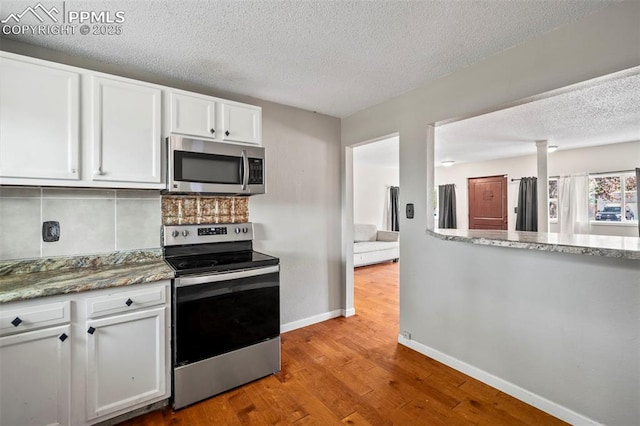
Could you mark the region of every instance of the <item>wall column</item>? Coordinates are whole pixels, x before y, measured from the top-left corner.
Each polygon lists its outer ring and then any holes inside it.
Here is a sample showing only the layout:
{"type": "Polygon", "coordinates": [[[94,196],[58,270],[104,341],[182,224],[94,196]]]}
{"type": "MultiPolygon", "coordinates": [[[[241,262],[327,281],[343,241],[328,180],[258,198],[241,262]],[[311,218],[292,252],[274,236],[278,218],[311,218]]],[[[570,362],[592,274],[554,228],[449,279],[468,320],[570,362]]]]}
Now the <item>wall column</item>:
{"type": "Polygon", "coordinates": [[[544,140],[536,141],[537,155],[537,191],[538,213],[538,232],[549,232],[548,205],[548,141],[544,140]]]}

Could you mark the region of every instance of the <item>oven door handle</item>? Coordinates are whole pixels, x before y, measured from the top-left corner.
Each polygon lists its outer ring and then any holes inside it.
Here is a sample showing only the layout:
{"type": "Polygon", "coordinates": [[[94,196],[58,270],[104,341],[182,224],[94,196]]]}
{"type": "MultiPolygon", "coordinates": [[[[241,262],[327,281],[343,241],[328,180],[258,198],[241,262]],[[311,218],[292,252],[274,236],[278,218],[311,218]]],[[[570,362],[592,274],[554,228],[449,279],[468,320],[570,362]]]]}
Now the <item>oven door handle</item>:
{"type": "Polygon", "coordinates": [[[222,273],[203,276],[175,278],[175,283],[176,287],[182,287],[207,283],[218,282],[264,275],[279,272],[279,265],[261,268],[257,268],[235,272],[222,273]]]}

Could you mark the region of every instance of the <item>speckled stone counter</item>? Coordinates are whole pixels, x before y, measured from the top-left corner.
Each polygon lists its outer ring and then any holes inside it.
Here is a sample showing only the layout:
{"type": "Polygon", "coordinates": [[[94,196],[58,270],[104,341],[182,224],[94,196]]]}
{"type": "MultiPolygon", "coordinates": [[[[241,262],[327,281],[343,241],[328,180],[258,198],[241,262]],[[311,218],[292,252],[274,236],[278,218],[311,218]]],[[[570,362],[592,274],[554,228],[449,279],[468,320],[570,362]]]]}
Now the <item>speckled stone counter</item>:
{"type": "Polygon", "coordinates": [[[170,279],[174,277],[174,271],[163,261],[161,249],[152,249],[110,253],[103,255],[64,257],[45,259],[36,259],[0,262],[0,303],[64,294],[170,279]]]}
{"type": "Polygon", "coordinates": [[[554,233],[478,230],[439,229],[435,231],[427,230],[428,234],[443,240],[460,241],[475,244],[566,253],[640,260],[640,238],[632,237],[589,235],[566,235],[554,233]]]}

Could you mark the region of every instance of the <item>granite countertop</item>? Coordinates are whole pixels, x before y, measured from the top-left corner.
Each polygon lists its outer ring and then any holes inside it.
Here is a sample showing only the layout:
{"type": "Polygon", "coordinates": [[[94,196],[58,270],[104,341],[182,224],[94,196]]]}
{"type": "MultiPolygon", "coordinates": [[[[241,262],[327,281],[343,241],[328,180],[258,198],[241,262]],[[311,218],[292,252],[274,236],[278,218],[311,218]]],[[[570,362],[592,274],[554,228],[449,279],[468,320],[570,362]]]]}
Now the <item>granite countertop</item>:
{"type": "Polygon", "coordinates": [[[71,293],[170,279],[174,277],[174,271],[164,262],[161,249],[117,252],[101,255],[65,257],[9,261],[0,261],[0,303],[71,293]]]}
{"type": "Polygon", "coordinates": [[[437,229],[439,230],[427,230],[428,234],[444,240],[460,241],[475,244],[517,248],[577,254],[640,260],[640,238],[636,237],[607,236],[595,235],[570,235],[554,233],[547,233],[516,231],[482,230],[437,229]]]}

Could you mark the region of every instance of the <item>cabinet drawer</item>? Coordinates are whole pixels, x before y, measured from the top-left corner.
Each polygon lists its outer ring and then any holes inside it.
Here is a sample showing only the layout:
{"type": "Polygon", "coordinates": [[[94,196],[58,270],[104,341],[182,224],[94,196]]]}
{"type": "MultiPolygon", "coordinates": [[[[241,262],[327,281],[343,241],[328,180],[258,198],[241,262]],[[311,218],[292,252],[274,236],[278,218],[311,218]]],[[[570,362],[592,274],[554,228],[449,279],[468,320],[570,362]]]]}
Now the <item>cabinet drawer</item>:
{"type": "Polygon", "coordinates": [[[70,301],[63,302],[6,310],[3,309],[0,315],[0,335],[4,335],[9,334],[62,324],[70,323],[70,301]]]}
{"type": "Polygon", "coordinates": [[[100,297],[92,298],[87,300],[87,314],[88,318],[93,318],[111,314],[132,311],[145,307],[165,304],[167,300],[166,286],[160,286],[154,288],[142,290],[122,292],[100,297]]]}

